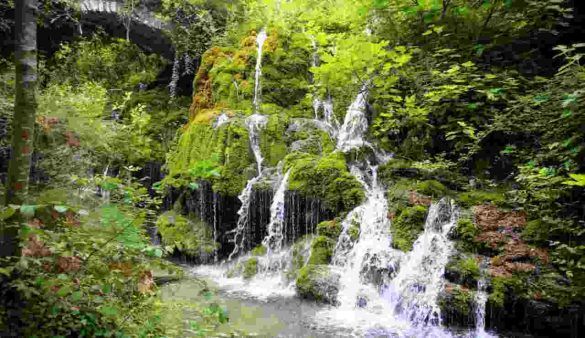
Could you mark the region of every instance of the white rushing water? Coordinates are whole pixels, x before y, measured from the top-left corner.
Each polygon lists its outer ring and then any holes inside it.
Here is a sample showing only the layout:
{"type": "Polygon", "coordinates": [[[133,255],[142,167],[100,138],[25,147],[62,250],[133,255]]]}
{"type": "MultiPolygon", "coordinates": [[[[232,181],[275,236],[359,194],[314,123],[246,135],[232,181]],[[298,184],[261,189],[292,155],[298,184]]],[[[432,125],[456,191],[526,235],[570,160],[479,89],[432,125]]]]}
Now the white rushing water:
{"type": "Polygon", "coordinates": [[[254,99],[253,103],[255,114],[259,111],[260,106],[261,94],[261,85],[262,65],[263,45],[267,38],[267,34],[264,28],[258,34],[256,38],[257,48],[257,57],[255,71],[255,80],[254,95],[254,99]]]}
{"type": "Polygon", "coordinates": [[[365,114],[366,112],[367,85],[364,85],[348,109],[344,119],[344,122],[339,131],[337,139],[337,149],[343,152],[347,152],[353,149],[360,148],[369,144],[364,140],[364,136],[368,128],[368,122],[365,114]]]}
{"type": "MultiPolygon", "coordinates": [[[[430,335],[434,332],[440,332],[440,309],[437,299],[444,286],[444,273],[447,262],[454,251],[453,244],[447,236],[458,220],[458,209],[451,200],[445,198],[431,205],[425,224],[423,232],[415,242],[412,250],[406,256],[401,265],[398,273],[388,286],[384,288],[383,296],[392,308],[392,317],[408,322],[412,331],[417,332],[425,332],[430,335]]],[[[443,332],[437,336],[444,336],[443,332]]]]}
{"type": "Polygon", "coordinates": [[[266,116],[257,114],[253,114],[246,119],[245,123],[248,130],[250,143],[255,159],[257,167],[257,175],[248,181],[245,187],[238,197],[241,202],[241,206],[238,212],[238,219],[236,227],[233,231],[235,233],[234,238],[234,248],[231,254],[229,255],[228,260],[232,260],[235,256],[239,254],[241,249],[245,246],[246,242],[245,234],[249,221],[249,211],[253,186],[263,177],[262,166],[263,159],[259,143],[260,141],[260,132],[262,128],[264,128],[268,120],[266,116]]]}
{"type": "Polygon", "coordinates": [[[268,233],[262,243],[267,249],[268,253],[277,252],[282,249],[284,236],[285,208],[285,193],[288,186],[288,181],[290,170],[283,175],[280,175],[279,184],[274,194],[270,209],[270,216],[271,214],[270,222],[267,228],[268,233]]]}

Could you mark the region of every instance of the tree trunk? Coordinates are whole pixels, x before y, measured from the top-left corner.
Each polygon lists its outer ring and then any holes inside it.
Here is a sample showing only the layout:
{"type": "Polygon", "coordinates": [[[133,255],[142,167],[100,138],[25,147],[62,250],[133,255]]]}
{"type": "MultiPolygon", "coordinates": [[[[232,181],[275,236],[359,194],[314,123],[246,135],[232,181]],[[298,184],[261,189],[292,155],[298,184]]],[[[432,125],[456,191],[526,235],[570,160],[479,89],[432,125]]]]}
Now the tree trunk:
{"type": "MultiPolygon", "coordinates": [[[[31,157],[33,149],[33,135],[35,124],[37,72],[37,22],[38,0],[17,0],[15,4],[15,64],[16,72],[14,113],[12,126],[12,142],[6,189],[6,204],[12,204],[21,205],[27,202],[29,176],[31,164],[31,157]]],[[[18,242],[18,227],[3,227],[2,232],[2,242],[0,246],[0,256],[15,256],[20,254],[18,242]]]]}

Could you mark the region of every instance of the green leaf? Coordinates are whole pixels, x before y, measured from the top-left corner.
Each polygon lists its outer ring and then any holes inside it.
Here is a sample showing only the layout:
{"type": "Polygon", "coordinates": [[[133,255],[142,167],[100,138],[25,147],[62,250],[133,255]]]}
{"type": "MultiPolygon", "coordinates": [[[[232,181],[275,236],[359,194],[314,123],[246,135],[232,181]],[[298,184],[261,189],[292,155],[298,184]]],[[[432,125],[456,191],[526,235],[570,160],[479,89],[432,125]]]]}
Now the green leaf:
{"type": "Polygon", "coordinates": [[[82,299],[83,297],[83,293],[80,291],[76,291],[71,294],[71,299],[74,301],[78,301],[82,299]]]}
{"type": "Polygon", "coordinates": [[[199,184],[195,182],[190,182],[192,183],[189,183],[188,187],[192,190],[200,189],[199,188],[199,184]]]}

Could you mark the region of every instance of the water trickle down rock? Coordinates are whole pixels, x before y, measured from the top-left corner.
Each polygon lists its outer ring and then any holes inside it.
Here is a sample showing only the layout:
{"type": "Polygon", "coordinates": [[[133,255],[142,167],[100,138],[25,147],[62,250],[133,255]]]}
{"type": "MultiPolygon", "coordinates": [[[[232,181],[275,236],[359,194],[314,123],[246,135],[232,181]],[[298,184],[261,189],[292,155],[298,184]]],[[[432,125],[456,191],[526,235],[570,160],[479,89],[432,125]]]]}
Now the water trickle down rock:
{"type": "Polygon", "coordinates": [[[368,128],[368,122],[365,115],[366,105],[366,99],[368,94],[366,84],[361,89],[356,98],[349,107],[344,119],[344,122],[339,131],[337,139],[337,149],[343,152],[347,152],[354,149],[370,145],[363,138],[368,128]]]}
{"type": "Polygon", "coordinates": [[[238,197],[241,202],[241,206],[238,212],[239,216],[236,227],[233,231],[235,233],[234,238],[234,249],[227,259],[230,260],[238,254],[240,250],[244,248],[246,241],[245,235],[247,232],[247,228],[249,225],[249,216],[251,196],[254,185],[261,179],[263,174],[262,167],[263,159],[259,143],[260,141],[260,130],[265,127],[268,120],[266,116],[257,114],[253,114],[246,119],[245,123],[248,130],[250,143],[255,159],[257,165],[258,175],[248,181],[245,187],[238,197]]]}
{"type": "Polygon", "coordinates": [[[261,266],[260,267],[260,273],[265,273],[269,271],[280,271],[286,263],[283,260],[283,246],[286,233],[285,224],[285,194],[288,186],[289,170],[283,175],[279,175],[279,182],[276,190],[274,194],[270,209],[270,222],[267,228],[268,235],[263,239],[262,244],[267,250],[265,257],[263,257],[261,266]]]}
{"type": "Polygon", "coordinates": [[[487,258],[482,258],[480,265],[480,277],[477,281],[477,291],[474,299],[475,329],[474,335],[478,338],[484,338],[493,337],[492,335],[485,331],[485,327],[486,305],[488,298],[487,288],[488,284],[487,278],[489,261],[487,258]]]}

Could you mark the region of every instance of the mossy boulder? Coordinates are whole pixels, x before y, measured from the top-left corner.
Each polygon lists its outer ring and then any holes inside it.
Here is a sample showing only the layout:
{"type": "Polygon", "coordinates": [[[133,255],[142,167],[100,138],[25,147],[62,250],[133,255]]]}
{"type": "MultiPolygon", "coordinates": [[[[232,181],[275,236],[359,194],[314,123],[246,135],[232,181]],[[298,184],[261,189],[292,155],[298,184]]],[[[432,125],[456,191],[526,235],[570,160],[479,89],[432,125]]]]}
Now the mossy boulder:
{"type": "Polygon", "coordinates": [[[258,258],[256,257],[252,257],[248,259],[243,263],[243,268],[242,275],[244,279],[249,279],[256,275],[258,271],[258,258]]]}
{"type": "Polygon", "coordinates": [[[406,252],[412,249],[413,244],[419,235],[424,229],[425,220],[428,210],[428,206],[417,205],[416,206],[408,207],[401,211],[399,215],[395,217],[391,225],[391,231],[393,238],[393,246],[396,248],[406,252]]]}
{"type": "Polygon", "coordinates": [[[347,211],[360,204],[364,197],[363,187],[348,170],[343,154],[338,153],[334,153],[324,156],[319,156],[311,154],[297,152],[293,152],[285,157],[285,170],[290,169],[289,190],[295,190],[306,196],[309,196],[321,199],[327,208],[334,210],[347,211]]]}
{"type": "Polygon", "coordinates": [[[319,235],[314,237],[311,243],[311,253],[308,264],[318,265],[319,264],[329,264],[331,260],[336,243],[336,241],[329,238],[325,236],[319,235]]]}
{"type": "Polygon", "coordinates": [[[317,235],[324,236],[328,238],[336,241],[341,233],[342,229],[341,227],[341,223],[336,220],[333,220],[329,221],[325,221],[318,224],[316,228],[317,234],[317,235]]]}
{"type": "Polygon", "coordinates": [[[339,275],[331,271],[329,266],[325,265],[315,265],[309,264],[300,269],[296,281],[296,289],[300,297],[326,303],[335,304],[338,292],[339,284],[339,275]]]}

